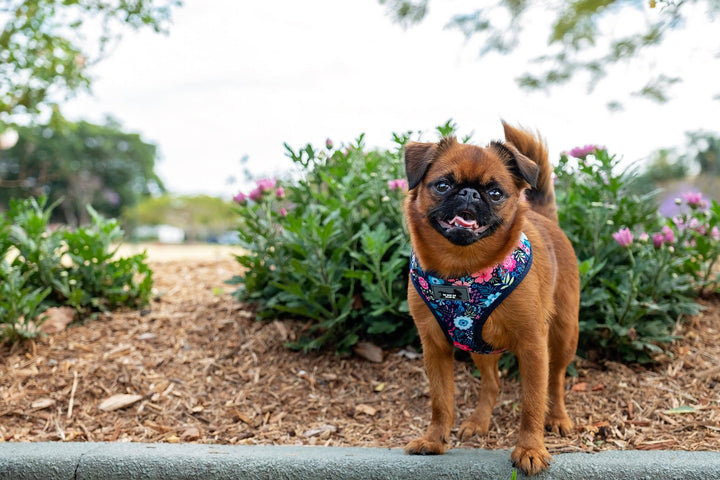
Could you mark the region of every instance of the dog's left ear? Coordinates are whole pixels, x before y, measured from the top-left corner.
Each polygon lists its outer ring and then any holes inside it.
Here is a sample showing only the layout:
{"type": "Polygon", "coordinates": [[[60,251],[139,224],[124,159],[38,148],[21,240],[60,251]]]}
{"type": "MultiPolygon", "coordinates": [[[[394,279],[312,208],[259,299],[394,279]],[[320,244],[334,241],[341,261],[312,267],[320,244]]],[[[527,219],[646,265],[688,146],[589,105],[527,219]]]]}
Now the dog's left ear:
{"type": "Polygon", "coordinates": [[[490,147],[494,149],[504,161],[514,175],[518,178],[528,183],[531,187],[536,188],[539,171],[539,166],[533,161],[522,153],[516,148],[512,144],[508,144],[500,142],[491,142],[490,147]]]}

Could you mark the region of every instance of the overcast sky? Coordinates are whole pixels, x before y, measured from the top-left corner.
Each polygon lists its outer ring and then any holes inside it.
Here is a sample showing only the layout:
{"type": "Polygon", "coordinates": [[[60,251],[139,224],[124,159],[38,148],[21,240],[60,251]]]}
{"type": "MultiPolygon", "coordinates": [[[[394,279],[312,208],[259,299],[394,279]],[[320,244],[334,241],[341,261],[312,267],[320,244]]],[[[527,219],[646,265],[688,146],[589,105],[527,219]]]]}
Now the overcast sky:
{"type": "Polygon", "coordinates": [[[473,132],[473,141],[482,144],[501,137],[500,118],[540,130],[548,141],[552,155],[586,143],[603,144],[629,161],[643,158],[657,148],[684,145],[684,132],[702,128],[720,132],[720,102],[710,100],[717,87],[718,72],[708,72],[712,54],[694,49],[698,38],[710,38],[710,31],[687,31],[685,42],[663,53],[662,63],[673,65],[685,82],[673,90],[673,102],[660,106],[641,99],[629,102],[623,112],[610,113],[605,107],[614,90],[627,93],[632,82],[640,82],[656,60],[619,67],[620,72],[590,95],[582,83],[532,95],[517,89],[513,79],[525,71],[530,54],[542,52],[543,42],[538,40],[524,55],[477,57],[478,44],[466,42],[459,32],[442,28],[453,13],[472,10],[473,1],[431,1],[432,12],[422,25],[405,30],[392,23],[376,0],[276,0],[270,1],[188,0],[176,13],[168,36],[148,32],[128,33],[109,57],[93,69],[93,93],[71,100],[63,110],[69,118],[101,122],[107,113],[119,120],[125,130],[139,132],[145,140],[158,144],[161,156],[156,169],[170,190],[177,193],[204,193],[229,197],[242,185],[226,185],[229,176],[242,177],[239,159],[247,154],[253,175],[282,176],[291,167],[284,155],[283,141],[297,148],[309,142],[321,147],[329,137],[337,144],[350,143],[362,132],[369,146],[392,147],[391,132],[424,131],[426,140],[436,139],[432,129],[452,117],[463,134],[473,132]]]}

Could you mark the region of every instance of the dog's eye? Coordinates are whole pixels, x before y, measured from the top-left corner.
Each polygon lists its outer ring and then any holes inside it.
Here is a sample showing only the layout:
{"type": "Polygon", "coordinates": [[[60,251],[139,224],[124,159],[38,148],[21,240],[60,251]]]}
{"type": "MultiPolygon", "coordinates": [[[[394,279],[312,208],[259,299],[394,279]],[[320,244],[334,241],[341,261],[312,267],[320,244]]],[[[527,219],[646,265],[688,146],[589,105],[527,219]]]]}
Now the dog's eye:
{"type": "Polygon", "coordinates": [[[493,188],[487,191],[489,197],[492,201],[497,202],[503,199],[504,198],[504,194],[503,193],[500,189],[496,188],[493,188]]]}
{"type": "Polygon", "coordinates": [[[437,192],[442,194],[445,193],[450,190],[451,187],[449,183],[442,181],[435,184],[434,187],[437,192]]]}

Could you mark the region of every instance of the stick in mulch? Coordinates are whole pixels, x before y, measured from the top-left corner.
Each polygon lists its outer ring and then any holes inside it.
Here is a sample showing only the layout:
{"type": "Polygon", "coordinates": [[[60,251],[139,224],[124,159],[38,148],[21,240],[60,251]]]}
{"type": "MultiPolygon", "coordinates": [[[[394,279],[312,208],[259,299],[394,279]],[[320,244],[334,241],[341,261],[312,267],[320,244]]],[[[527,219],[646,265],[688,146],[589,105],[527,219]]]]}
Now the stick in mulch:
{"type": "Polygon", "coordinates": [[[73,407],[74,403],[74,398],[78,382],[78,376],[77,371],[73,371],[74,376],[73,385],[72,385],[69,403],[67,415],[67,419],[70,420],[72,416],[73,407]]]}

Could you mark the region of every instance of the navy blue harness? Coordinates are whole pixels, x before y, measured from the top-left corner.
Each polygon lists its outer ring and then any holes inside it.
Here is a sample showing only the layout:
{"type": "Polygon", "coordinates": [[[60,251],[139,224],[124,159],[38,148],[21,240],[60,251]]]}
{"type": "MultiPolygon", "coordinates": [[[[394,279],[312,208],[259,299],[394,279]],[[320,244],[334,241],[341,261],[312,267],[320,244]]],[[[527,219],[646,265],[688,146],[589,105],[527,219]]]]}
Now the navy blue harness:
{"type": "Polygon", "coordinates": [[[526,235],[522,233],[517,247],[499,264],[482,271],[455,279],[445,279],[422,270],[413,251],[410,262],[410,277],[414,286],[433,314],[450,342],[457,348],[474,353],[486,354],[501,352],[482,339],[482,329],[487,319],[492,312],[521,282],[531,267],[533,255],[530,243],[526,235]]]}

